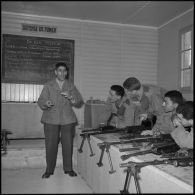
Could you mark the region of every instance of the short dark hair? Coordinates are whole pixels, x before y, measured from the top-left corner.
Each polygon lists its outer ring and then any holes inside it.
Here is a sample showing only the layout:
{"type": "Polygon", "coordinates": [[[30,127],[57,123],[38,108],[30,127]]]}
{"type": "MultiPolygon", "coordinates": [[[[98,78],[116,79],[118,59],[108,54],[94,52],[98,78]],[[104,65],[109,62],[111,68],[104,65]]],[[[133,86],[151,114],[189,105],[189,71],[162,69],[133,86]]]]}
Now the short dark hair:
{"type": "Polygon", "coordinates": [[[181,105],[180,103],[176,109],[176,113],[178,114],[182,114],[184,118],[188,120],[193,119],[193,101],[187,101],[183,102],[181,105]]]}
{"type": "Polygon", "coordinates": [[[183,97],[182,93],[176,90],[172,90],[167,92],[166,92],[164,96],[165,97],[169,97],[173,103],[182,104],[184,100],[183,97]]]}
{"type": "Polygon", "coordinates": [[[124,81],[123,86],[124,88],[130,91],[137,90],[139,90],[141,86],[141,84],[139,80],[136,78],[134,77],[130,77],[124,81]]]}
{"type": "Polygon", "coordinates": [[[61,66],[65,67],[67,71],[67,76],[66,77],[68,80],[69,76],[69,69],[67,64],[63,62],[58,62],[57,64],[56,62],[55,69],[56,70],[61,66]]]}
{"type": "Polygon", "coordinates": [[[113,85],[109,88],[117,93],[115,94],[122,97],[123,97],[125,93],[124,88],[122,86],[118,85],[113,85]]]}

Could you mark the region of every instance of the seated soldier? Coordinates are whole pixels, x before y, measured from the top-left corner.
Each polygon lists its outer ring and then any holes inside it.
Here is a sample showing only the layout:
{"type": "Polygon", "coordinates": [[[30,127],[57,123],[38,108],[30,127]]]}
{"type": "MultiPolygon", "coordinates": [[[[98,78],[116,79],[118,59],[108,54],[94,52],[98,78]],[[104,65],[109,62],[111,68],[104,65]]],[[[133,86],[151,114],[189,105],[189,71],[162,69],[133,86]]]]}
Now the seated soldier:
{"type": "Polygon", "coordinates": [[[180,123],[180,124],[175,130],[171,132],[171,136],[180,147],[180,148],[193,149],[193,101],[188,101],[184,102],[177,107],[176,112],[178,120],[180,123]],[[183,127],[187,127],[189,126],[191,127],[191,131],[189,132],[183,127]]]}
{"type": "Polygon", "coordinates": [[[125,89],[125,93],[129,95],[132,99],[135,95],[137,97],[139,102],[140,102],[140,108],[137,110],[140,110],[136,113],[135,111],[135,120],[136,122],[139,118],[139,122],[141,123],[142,120],[146,120],[148,118],[152,118],[154,115],[157,116],[161,113],[163,112],[163,106],[162,106],[164,94],[166,91],[164,88],[149,84],[141,84],[139,80],[138,79],[134,77],[130,77],[124,81],[123,86],[125,89]]]}
{"type": "Polygon", "coordinates": [[[111,88],[110,86],[109,95],[105,105],[105,109],[103,113],[99,117],[99,121],[105,125],[119,127],[117,128],[122,128],[124,127],[133,125],[133,121],[134,119],[132,116],[133,109],[129,109],[133,106],[125,95],[124,89],[122,86],[118,85],[112,85],[111,88]]]}
{"type": "Polygon", "coordinates": [[[156,135],[161,133],[164,134],[169,134],[175,129],[173,121],[173,119],[176,114],[176,108],[177,108],[179,104],[183,103],[183,97],[181,93],[179,91],[175,90],[172,90],[165,93],[164,98],[163,106],[165,111],[158,116],[157,115],[157,119],[156,123],[152,129],[153,130],[147,130],[142,132],[142,135],[156,135]]]}

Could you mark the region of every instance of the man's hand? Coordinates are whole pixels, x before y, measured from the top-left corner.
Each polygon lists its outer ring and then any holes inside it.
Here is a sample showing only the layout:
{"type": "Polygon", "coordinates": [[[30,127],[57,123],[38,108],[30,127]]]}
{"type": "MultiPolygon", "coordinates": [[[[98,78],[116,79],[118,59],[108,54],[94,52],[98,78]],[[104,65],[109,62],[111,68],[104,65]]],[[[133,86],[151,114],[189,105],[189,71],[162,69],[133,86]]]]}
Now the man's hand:
{"type": "Polygon", "coordinates": [[[61,95],[68,99],[69,100],[73,103],[75,103],[76,102],[74,98],[67,92],[61,92],[61,95]]]}
{"type": "Polygon", "coordinates": [[[51,100],[47,100],[45,104],[48,108],[50,108],[55,105],[53,103],[51,100]]]}
{"type": "Polygon", "coordinates": [[[151,130],[146,130],[142,132],[141,135],[153,135],[153,131],[151,130]]]}
{"type": "Polygon", "coordinates": [[[174,127],[177,127],[182,126],[182,125],[180,121],[177,117],[173,118],[172,120],[174,127]]]}
{"type": "Polygon", "coordinates": [[[68,100],[70,96],[68,92],[61,92],[60,94],[66,98],[68,98],[68,100]]]}
{"type": "Polygon", "coordinates": [[[140,114],[140,121],[146,120],[148,116],[148,114],[144,113],[145,114],[140,114]]]}

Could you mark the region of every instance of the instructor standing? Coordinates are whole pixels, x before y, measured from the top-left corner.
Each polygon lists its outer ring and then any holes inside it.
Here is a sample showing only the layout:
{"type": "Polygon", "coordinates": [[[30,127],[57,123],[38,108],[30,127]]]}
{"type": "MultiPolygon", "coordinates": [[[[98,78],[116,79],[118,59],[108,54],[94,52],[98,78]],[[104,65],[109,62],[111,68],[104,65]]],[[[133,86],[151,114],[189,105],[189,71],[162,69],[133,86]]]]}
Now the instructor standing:
{"type": "Polygon", "coordinates": [[[64,62],[60,62],[55,65],[55,72],[56,78],[50,81],[45,84],[38,100],[39,107],[43,110],[43,114],[41,120],[44,125],[45,142],[46,152],[46,163],[47,165],[45,173],[42,176],[42,178],[49,178],[54,172],[56,164],[59,140],[61,140],[62,147],[63,165],[64,173],[73,176],[77,176],[72,167],[73,142],[75,131],[75,127],[77,123],[77,119],[75,114],[72,108],[73,106],[77,107],[81,107],[83,104],[83,100],[81,95],[75,86],[68,79],[69,74],[68,67],[64,62]]]}

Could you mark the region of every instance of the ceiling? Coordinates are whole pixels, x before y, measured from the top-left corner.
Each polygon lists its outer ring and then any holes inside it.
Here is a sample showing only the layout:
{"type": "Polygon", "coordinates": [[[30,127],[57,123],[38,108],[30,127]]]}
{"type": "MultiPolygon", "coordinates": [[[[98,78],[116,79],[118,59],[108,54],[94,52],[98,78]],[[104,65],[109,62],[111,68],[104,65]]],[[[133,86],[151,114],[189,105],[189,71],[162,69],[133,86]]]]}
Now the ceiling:
{"type": "Polygon", "coordinates": [[[7,12],[21,13],[45,16],[49,16],[66,18],[95,21],[117,23],[124,24],[139,25],[155,27],[159,27],[163,25],[172,19],[188,11],[194,9],[194,1],[1,1],[1,10],[7,12]]]}

